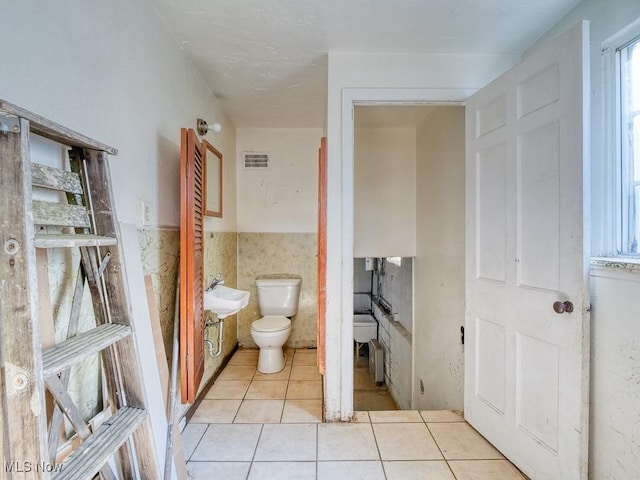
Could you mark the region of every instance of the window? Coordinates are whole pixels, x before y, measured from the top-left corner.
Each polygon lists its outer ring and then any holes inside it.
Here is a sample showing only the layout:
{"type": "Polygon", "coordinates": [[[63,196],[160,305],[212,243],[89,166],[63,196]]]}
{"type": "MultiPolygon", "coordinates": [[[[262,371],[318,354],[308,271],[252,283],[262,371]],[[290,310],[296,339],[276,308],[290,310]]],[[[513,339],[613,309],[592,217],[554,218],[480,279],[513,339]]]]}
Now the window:
{"type": "Polygon", "coordinates": [[[634,257],[633,262],[640,258],[640,17],[605,41],[602,46],[603,96],[602,138],[604,142],[602,170],[595,168],[596,181],[600,180],[600,188],[596,188],[594,200],[601,206],[599,212],[602,228],[600,234],[593,237],[595,241],[594,251],[603,256],[614,257],[634,257]]]}
{"type": "Polygon", "coordinates": [[[640,234],[640,38],[636,38],[630,42],[618,48],[616,52],[619,75],[619,96],[620,126],[619,131],[621,170],[621,231],[620,253],[636,255],[640,252],[639,248],[640,234]]]}
{"type": "Polygon", "coordinates": [[[402,257],[386,257],[386,261],[400,267],[402,266],[402,257]]]}

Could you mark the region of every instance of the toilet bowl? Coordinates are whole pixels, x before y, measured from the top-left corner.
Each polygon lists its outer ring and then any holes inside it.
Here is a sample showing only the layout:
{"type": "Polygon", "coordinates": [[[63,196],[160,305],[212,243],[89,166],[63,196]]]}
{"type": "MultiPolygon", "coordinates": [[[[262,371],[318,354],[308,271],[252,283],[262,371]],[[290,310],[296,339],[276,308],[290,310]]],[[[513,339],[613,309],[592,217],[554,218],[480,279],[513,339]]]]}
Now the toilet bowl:
{"type": "Polygon", "coordinates": [[[285,365],[285,358],[283,352],[283,347],[291,332],[291,317],[297,313],[301,282],[301,278],[286,278],[284,279],[260,279],[256,280],[259,309],[263,317],[253,322],[251,326],[251,336],[254,342],[259,348],[258,371],[265,374],[276,373],[282,370],[285,365]]]}
{"type": "Polygon", "coordinates": [[[251,330],[251,336],[254,342],[259,348],[258,371],[265,374],[276,373],[282,370],[285,365],[285,357],[283,353],[283,346],[289,337],[291,330],[291,320],[286,317],[277,315],[266,316],[252,323],[251,330]]]}

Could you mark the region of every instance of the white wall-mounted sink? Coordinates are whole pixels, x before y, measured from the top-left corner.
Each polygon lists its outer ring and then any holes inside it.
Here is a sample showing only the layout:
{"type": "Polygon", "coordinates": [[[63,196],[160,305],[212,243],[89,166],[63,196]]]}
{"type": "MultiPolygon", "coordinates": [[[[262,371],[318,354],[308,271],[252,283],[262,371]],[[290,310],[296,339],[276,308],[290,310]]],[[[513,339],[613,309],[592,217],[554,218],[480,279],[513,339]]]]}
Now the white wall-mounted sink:
{"type": "Polygon", "coordinates": [[[204,310],[208,310],[217,315],[220,320],[228,316],[236,313],[248,305],[250,293],[247,291],[235,289],[221,285],[216,285],[213,289],[205,290],[203,302],[204,310]]]}

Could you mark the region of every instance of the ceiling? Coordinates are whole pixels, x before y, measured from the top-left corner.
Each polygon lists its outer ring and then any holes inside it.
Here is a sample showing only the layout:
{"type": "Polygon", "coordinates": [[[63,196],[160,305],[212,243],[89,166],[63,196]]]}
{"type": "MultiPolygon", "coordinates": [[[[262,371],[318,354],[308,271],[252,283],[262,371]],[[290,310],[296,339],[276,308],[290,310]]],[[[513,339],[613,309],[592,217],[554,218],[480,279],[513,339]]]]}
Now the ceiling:
{"type": "Polygon", "coordinates": [[[183,49],[201,71],[236,127],[323,127],[326,105],[327,52],[477,54],[520,55],[558,20],[580,1],[574,0],[319,0],[314,2],[297,0],[149,0],[183,49]]]}

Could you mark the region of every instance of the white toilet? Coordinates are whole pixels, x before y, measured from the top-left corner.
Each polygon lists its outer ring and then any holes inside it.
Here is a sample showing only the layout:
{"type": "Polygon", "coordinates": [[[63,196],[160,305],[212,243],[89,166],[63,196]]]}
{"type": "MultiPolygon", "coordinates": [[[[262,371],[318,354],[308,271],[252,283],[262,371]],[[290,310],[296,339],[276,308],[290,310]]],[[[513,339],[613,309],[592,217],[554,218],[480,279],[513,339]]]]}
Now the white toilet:
{"type": "Polygon", "coordinates": [[[276,373],[284,369],[285,361],[283,353],[283,346],[289,337],[291,329],[291,321],[289,317],[295,315],[297,311],[301,282],[300,278],[290,278],[286,279],[256,279],[258,301],[260,313],[263,317],[253,322],[251,328],[252,339],[259,348],[258,371],[265,374],[276,373]]]}

